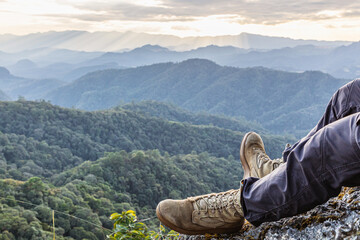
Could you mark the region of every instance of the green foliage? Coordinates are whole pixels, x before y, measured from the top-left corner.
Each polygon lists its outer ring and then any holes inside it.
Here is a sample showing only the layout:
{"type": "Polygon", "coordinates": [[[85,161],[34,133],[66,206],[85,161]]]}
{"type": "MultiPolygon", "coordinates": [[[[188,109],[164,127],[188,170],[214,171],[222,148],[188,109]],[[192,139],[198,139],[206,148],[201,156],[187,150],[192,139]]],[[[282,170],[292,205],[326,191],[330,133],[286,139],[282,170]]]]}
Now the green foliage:
{"type": "Polygon", "coordinates": [[[102,239],[106,235],[101,228],[102,224],[97,214],[93,212],[84,199],[79,196],[74,195],[78,204],[75,206],[70,198],[66,197],[69,193],[66,188],[55,188],[43,182],[39,178],[35,177],[25,182],[10,179],[0,180],[0,233],[4,239],[13,237],[16,239],[42,239],[46,240],[52,238],[52,210],[55,210],[56,239],[81,239],[85,238],[90,239],[102,239]]]}
{"type": "Polygon", "coordinates": [[[247,121],[243,118],[239,119],[224,116],[214,115],[209,114],[204,112],[198,113],[194,113],[180,108],[172,104],[168,103],[159,102],[150,100],[135,103],[134,102],[119,106],[115,108],[119,110],[124,109],[134,111],[150,117],[156,117],[170,121],[183,122],[195,125],[206,125],[215,126],[220,128],[227,129],[235,131],[244,132],[255,131],[259,133],[266,133],[267,131],[258,124],[254,122],[247,121]]]}
{"type": "Polygon", "coordinates": [[[212,192],[219,192],[238,187],[243,173],[240,162],[233,159],[218,158],[213,157],[206,153],[170,156],[162,155],[157,150],[139,151],[128,153],[124,151],[111,153],[107,153],[106,156],[94,162],[86,162],[77,167],[62,173],[52,179],[53,184],[60,186],[71,184],[76,185],[83,197],[96,212],[103,212],[105,204],[99,197],[103,197],[134,204],[140,207],[146,207],[154,209],[159,201],[170,196],[180,198],[212,192]],[[84,180],[90,175],[97,180],[90,184],[84,180]],[[98,170],[97,172],[93,172],[94,165],[98,170]],[[109,188],[115,191],[110,193],[109,188]],[[80,182],[79,179],[85,179],[80,182]],[[95,198],[91,196],[98,196],[95,198]]]}
{"type": "Polygon", "coordinates": [[[54,145],[50,146],[44,141],[38,141],[33,138],[29,138],[24,136],[11,133],[9,134],[4,134],[0,132],[0,178],[11,178],[19,180],[25,180],[33,176],[46,177],[50,177],[56,173],[62,172],[64,170],[80,164],[83,160],[80,158],[73,155],[69,149],[64,148],[54,145]]]}
{"type": "MultiPolygon", "coordinates": [[[[104,234],[110,234],[93,225],[113,228],[108,218],[111,213],[124,211],[128,209],[136,209],[141,218],[153,218],[155,214],[154,210],[158,202],[169,197],[180,198],[212,192],[218,192],[238,187],[242,172],[239,162],[231,158],[216,158],[206,153],[169,156],[168,154],[161,154],[158,150],[138,151],[128,153],[124,151],[109,153],[104,157],[93,162],[87,161],[76,167],[47,179],[51,184],[44,181],[37,177],[32,177],[25,181],[19,181],[10,179],[0,180],[0,202],[5,212],[16,210],[15,218],[5,215],[0,225],[6,228],[0,231],[3,235],[6,231],[19,239],[20,233],[12,224],[24,224],[28,226],[33,222],[32,227],[40,231],[46,238],[52,229],[52,221],[51,214],[52,210],[56,210],[55,215],[56,232],[59,237],[70,237],[76,239],[81,239],[85,237],[89,239],[102,239],[104,234]]],[[[152,219],[148,224],[149,229],[155,229],[158,224],[157,219],[152,219]]]]}
{"type": "MultiPolygon", "coordinates": [[[[78,164],[79,158],[83,160],[95,160],[103,156],[103,152],[110,152],[124,150],[128,151],[137,150],[159,149],[162,153],[167,152],[172,155],[189,153],[193,151],[200,152],[206,152],[219,157],[227,157],[231,155],[238,159],[239,155],[238,150],[244,133],[212,126],[196,126],[186,123],[172,122],[157,118],[147,117],[139,113],[125,110],[88,112],[57,107],[45,102],[0,102],[0,131],[6,134],[23,135],[27,138],[34,138],[37,142],[33,142],[37,149],[35,152],[50,151],[49,155],[41,156],[45,165],[40,167],[53,169],[64,168],[68,165],[78,164]],[[67,153],[67,158],[60,154],[61,149],[71,151],[71,154],[67,153]],[[56,156],[57,160],[52,160],[52,155],[56,156]]],[[[290,140],[283,137],[269,135],[264,137],[268,152],[271,157],[279,157],[286,143],[290,140]]],[[[10,161],[19,160],[25,160],[33,157],[25,154],[29,146],[25,143],[29,140],[25,139],[15,145],[26,145],[19,149],[18,157],[13,155],[18,151],[11,148],[6,151],[10,161]]],[[[33,162],[39,166],[38,162],[33,162]]]]}
{"type": "Polygon", "coordinates": [[[146,225],[141,222],[137,222],[137,217],[135,211],[132,210],[124,211],[121,214],[117,213],[113,213],[109,218],[114,221],[114,226],[113,228],[114,232],[107,237],[113,240],[132,239],[136,240],[147,239],[157,240],[164,239],[178,239],[179,234],[174,231],[169,231],[171,232],[166,233],[165,229],[161,224],[158,232],[153,231],[149,231],[146,225]]]}
{"type": "MultiPolygon", "coordinates": [[[[45,102],[38,102],[16,101],[18,102],[0,102],[0,239],[52,239],[52,211],[55,211],[55,231],[58,239],[104,239],[112,227],[112,223],[108,216],[112,213],[133,209],[139,213],[139,218],[151,218],[147,223],[148,231],[156,229],[159,223],[155,217],[155,208],[158,202],[166,198],[181,198],[213,192],[218,192],[238,187],[243,174],[238,158],[238,149],[243,133],[219,127],[226,125],[226,121],[203,118],[199,123],[195,121],[196,117],[188,116],[196,125],[190,125],[191,121],[177,122],[146,116],[141,113],[121,109],[98,112],[87,112],[57,107],[45,102]],[[201,121],[213,123],[213,126],[201,125],[201,121]]],[[[264,135],[264,140],[273,155],[279,155],[285,142],[285,138],[268,135],[264,135]]],[[[165,235],[164,230],[159,230],[153,237],[165,235]]]]}

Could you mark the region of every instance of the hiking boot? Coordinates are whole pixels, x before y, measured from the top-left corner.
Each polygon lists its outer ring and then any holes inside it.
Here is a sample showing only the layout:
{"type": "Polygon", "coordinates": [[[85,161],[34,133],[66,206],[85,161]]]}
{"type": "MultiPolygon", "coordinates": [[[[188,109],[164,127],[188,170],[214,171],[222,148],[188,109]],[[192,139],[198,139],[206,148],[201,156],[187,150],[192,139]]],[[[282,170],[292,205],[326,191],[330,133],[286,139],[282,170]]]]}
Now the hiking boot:
{"type": "Polygon", "coordinates": [[[261,138],[257,133],[253,132],[249,132],[243,138],[240,150],[240,158],[244,172],[244,177],[242,178],[247,178],[252,177],[261,178],[267,175],[283,163],[283,159],[277,159],[271,160],[265,152],[265,148],[263,142],[261,138]]]}
{"type": "Polygon", "coordinates": [[[188,198],[184,200],[173,200],[169,199],[161,201],[156,208],[156,212],[157,216],[162,223],[168,227],[182,234],[195,235],[208,233],[212,234],[219,233],[230,233],[239,231],[242,227],[244,220],[242,208],[240,204],[240,189],[219,193],[215,193],[188,198]]]}

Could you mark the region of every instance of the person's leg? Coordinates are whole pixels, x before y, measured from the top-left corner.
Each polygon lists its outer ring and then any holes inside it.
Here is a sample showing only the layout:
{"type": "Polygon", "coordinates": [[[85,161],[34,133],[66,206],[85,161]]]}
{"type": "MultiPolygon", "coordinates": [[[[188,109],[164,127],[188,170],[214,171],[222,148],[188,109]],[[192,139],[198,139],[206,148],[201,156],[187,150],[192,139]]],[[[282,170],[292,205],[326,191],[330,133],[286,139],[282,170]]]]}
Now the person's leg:
{"type": "MultiPolygon", "coordinates": [[[[334,94],[330,100],[326,108],[325,112],[317,124],[303,139],[308,138],[312,136],[318,131],[327,125],[340,119],[350,115],[354,113],[360,112],[360,79],[355,79],[338,89],[334,94]]],[[[292,150],[292,149],[296,147],[299,142],[296,142],[293,146],[287,147],[283,153],[283,158],[286,163],[287,160],[287,156],[292,150]]]]}
{"type": "MultiPolygon", "coordinates": [[[[266,176],[260,179],[252,177],[242,180],[243,188],[225,192],[194,197],[183,200],[164,200],[158,204],[156,212],[161,222],[171,228],[186,234],[217,233],[233,232],[239,230],[243,223],[244,217],[256,226],[263,222],[277,220],[283,217],[295,215],[310,209],[336,195],[340,192],[341,186],[360,185],[360,178],[356,176],[360,174],[360,150],[358,144],[360,140],[360,135],[357,123],[360,118],[360,113],[343,118],[351,113],[360,111],[360,80],[355,80],[342,88],[334,95],[323,117],[314,130],[306,137],[302,139],[292,147],[287,149],[283,157],[286,162],[273,171],[261,171],[256,173],[260,176],[266,176]]],[[[260,156],[253,158],[259,163],[258,168],[265,166],[270,161],[264,161],[260,156]]],[[[274,169],[272,162],[267,169],[274,169]]],[[[254,151],[247,155],[258,154],[254,151]]]]}
{"type": "Polygon", "coordinates": [[[360,131],[358,125],[360,121],[360,113],[356,113],[327,125],[314,133],[313,135],[302,139],[298,143],[287,155],[287,161],[265,177],[259,179],[251,177],[243,180],[241,203],[245,217],[251,224],[258,225],[264,222],[277,220],[284,217],[291,216],[304,212],[326,201],[340,192],[342,186],[352,186],[360,184],[360,151],[359,147],[360,139],[360,131]]]}

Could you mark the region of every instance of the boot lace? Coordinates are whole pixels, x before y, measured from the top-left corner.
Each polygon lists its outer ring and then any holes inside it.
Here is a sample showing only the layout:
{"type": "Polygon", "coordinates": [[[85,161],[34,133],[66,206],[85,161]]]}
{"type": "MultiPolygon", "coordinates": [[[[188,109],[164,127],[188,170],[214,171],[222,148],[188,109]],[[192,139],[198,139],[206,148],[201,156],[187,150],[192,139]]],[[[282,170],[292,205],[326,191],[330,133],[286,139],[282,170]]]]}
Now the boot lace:
{"type": "Polygon", "coordinates": [[[273,170],[280,166],[283,162],[283,160],[282,158],[278,158],[271,160],[269,156],[262,152],[259,152],[257,155],[256,159],[256,163],[259,169],[265,163],[269,161],[272,161],[273,163],[273,170]]]}
{"type": "Polygon", "coordinates": [[[270,159],[267,155],[262,152],[259,152],[256,157],[256,163],[259,169],[260,168],[261,168],[262,165],[267,162],[271,160],[270,159]]]}
{"type": "Polygon", "coordinates": [[[236,209],[240,209],[240,204],[238,198],[237,200],[237,196],[239,196],[239,189],[235,190],[230,190],[226,192],[207,194],[209,195],[204,195],[192,198],[188,198],[194,202],[197,207],[198,210],[221,210],[225,208],[232,207],[236,209]]]}

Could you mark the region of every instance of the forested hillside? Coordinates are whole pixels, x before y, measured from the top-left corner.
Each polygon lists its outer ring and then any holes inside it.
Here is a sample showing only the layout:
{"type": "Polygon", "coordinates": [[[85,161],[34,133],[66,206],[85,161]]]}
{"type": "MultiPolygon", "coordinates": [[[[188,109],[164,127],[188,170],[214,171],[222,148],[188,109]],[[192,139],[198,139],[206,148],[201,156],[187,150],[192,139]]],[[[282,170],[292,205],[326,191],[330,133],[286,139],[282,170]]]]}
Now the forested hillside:
{"type": "MultiPolygon", "coordinates": [[[[50,239],[52,222],[50,210],[55,210],[56,231],[58,236],[64,236],[68,239],[105,239],[105,235],[110,233],[107,229],[112,229],[112,224],[109,219],[110,213],[133,209],[137,211],[141,219],[148,217],[154,218],[156,204],[161,200],[168,197],[179,198],[238,187],[242,172],[239,162],[229,159],[211,157],[207,154],[193,155],[195,154],[171,156],[167,155],[161,156],[157,150],[143,152],[139,151],[128,153],[124,151],[106,154],[106,156],[94,162],[85,162],[78,167],[47,178],[32,177],[26,181],[7,179],[0,180],[0,195],[1,201],[0,224],[6,231],[1,232],[0,237],[16,236],[8,239],[50,239]],[[102,230],[101,226],[107,228],[102,230]]],[[[5,158],[2,162],[3,176],[9,172],[12,177],[27,178],[27,174],[13,175],[15,166],[5,158]]],[[[38,167],[38,174],[46,170],[38,167]]],[[[152,224],[156,224],[156,219],[152,219],[152,224]]],[[[28,163],[27,168],[32,166],[28,163]]]]}
{"type": "MultiPolygon", "coordinates": [[[[54,145],[64,148],[68,148],[74,155],[87,160],[95,160],[107,151],[124,150],[128,151],[146,149],[158,149],[162,152],[166,151],[170,154],[190,153],[194,151],[199,153],[206,151],[214,156],[225,157],[231,155],[239,157],[238,151],[244,132],[238,132],[211,126],[197,126],[184,123],[166,121],[158,118],[147,117],[139,113],[125,110],[115,110],[88,112],[79,110],[69,109],[54,106],[46,102],[37,102],[17,101],[15,102],[0,102],[0,130],[4,133],[13,133],[31,137],[39,141],[45,141],[50,145],[54,145]]],[[[264,140],[268,147],[269,155],[275,157],[280,156],[287,138],[264,135],[264,140]]]]}
{"type": "Polygon", "coordinates": [[[46,96],[52,103],[67,107],[73,107],[90,110],[114,107],[119,104],[134,101],[153,100],[169,102],[192,111],[204,111],[214,114],[222,114],[234,117],[244,117],[249,120],[259,122],[267,129],[280,133],[289,133],[302,135],[316,124],[333,92],[348,81],[334,78],[324,73],[313,71],[301,73],[293,73],[273,70],[260,67],[254,68],[243,68],[223,67],[207,60],[193,59],[178,63],[166,63],[121,70],[112,70],[100,71],[89,74],[66,86],[59,88],[46,96]]]}
{"type": "MultiPolygon", "coordinates": [[[[140,105],[159,113],[169,110],[172,114],[184,112],[183,119],[174,118],[170,121],[160,116],[153,117],[143,111],[131,111],[120,108],[104,111],[88,112],[54,106],[46,102],[31,102],[21,100],[14,102],[0,102],[0,203],[2,211],[0,213],[1,239],[51,239],[52,223],[51,213],[54,209],[57,239],[104,239],[112,227],[109,217],[111,213],[135,208],[140,218],[151,218],[147,224],[153,227],[157,224],[154,211],[157,203],[166,198],[183,198],[194,195],[223,191],[238,187],[243,174],[238,155],[240,142],[245,132],[221,128],[228,121],[232,129],[242,128],[246,131],[257,130],[252,125],[245,122],[220,117],[194,114],[168,105],[151,102],[140,105]]],[[[286,142],[293,139],[266,134],[264,140],[271,157],[279,156],[286,142]]],[[[128,105],[128,109],[137,107],[128,105]]]]}
{"type": "Polygon", "coordinates": [[[152,100],[148,100],[146,101],[142,101],[137,103],[133,102],[116,107],[115,109],[124,109],[141,113],[141,114],[152,117],[157,117],[171,121],[182,122],[189,123],[195,125],[209,125],[241,132],[255,131],[259,133],[264,133],[268,132],[259,124],[255,122],[251,122],[244,119],[237,119],[229,117],[217,115],[212,115],[204,112],[198,113],[193,113],[184,109],[182,109],[172,104],[154,101],[152,100]]]}

